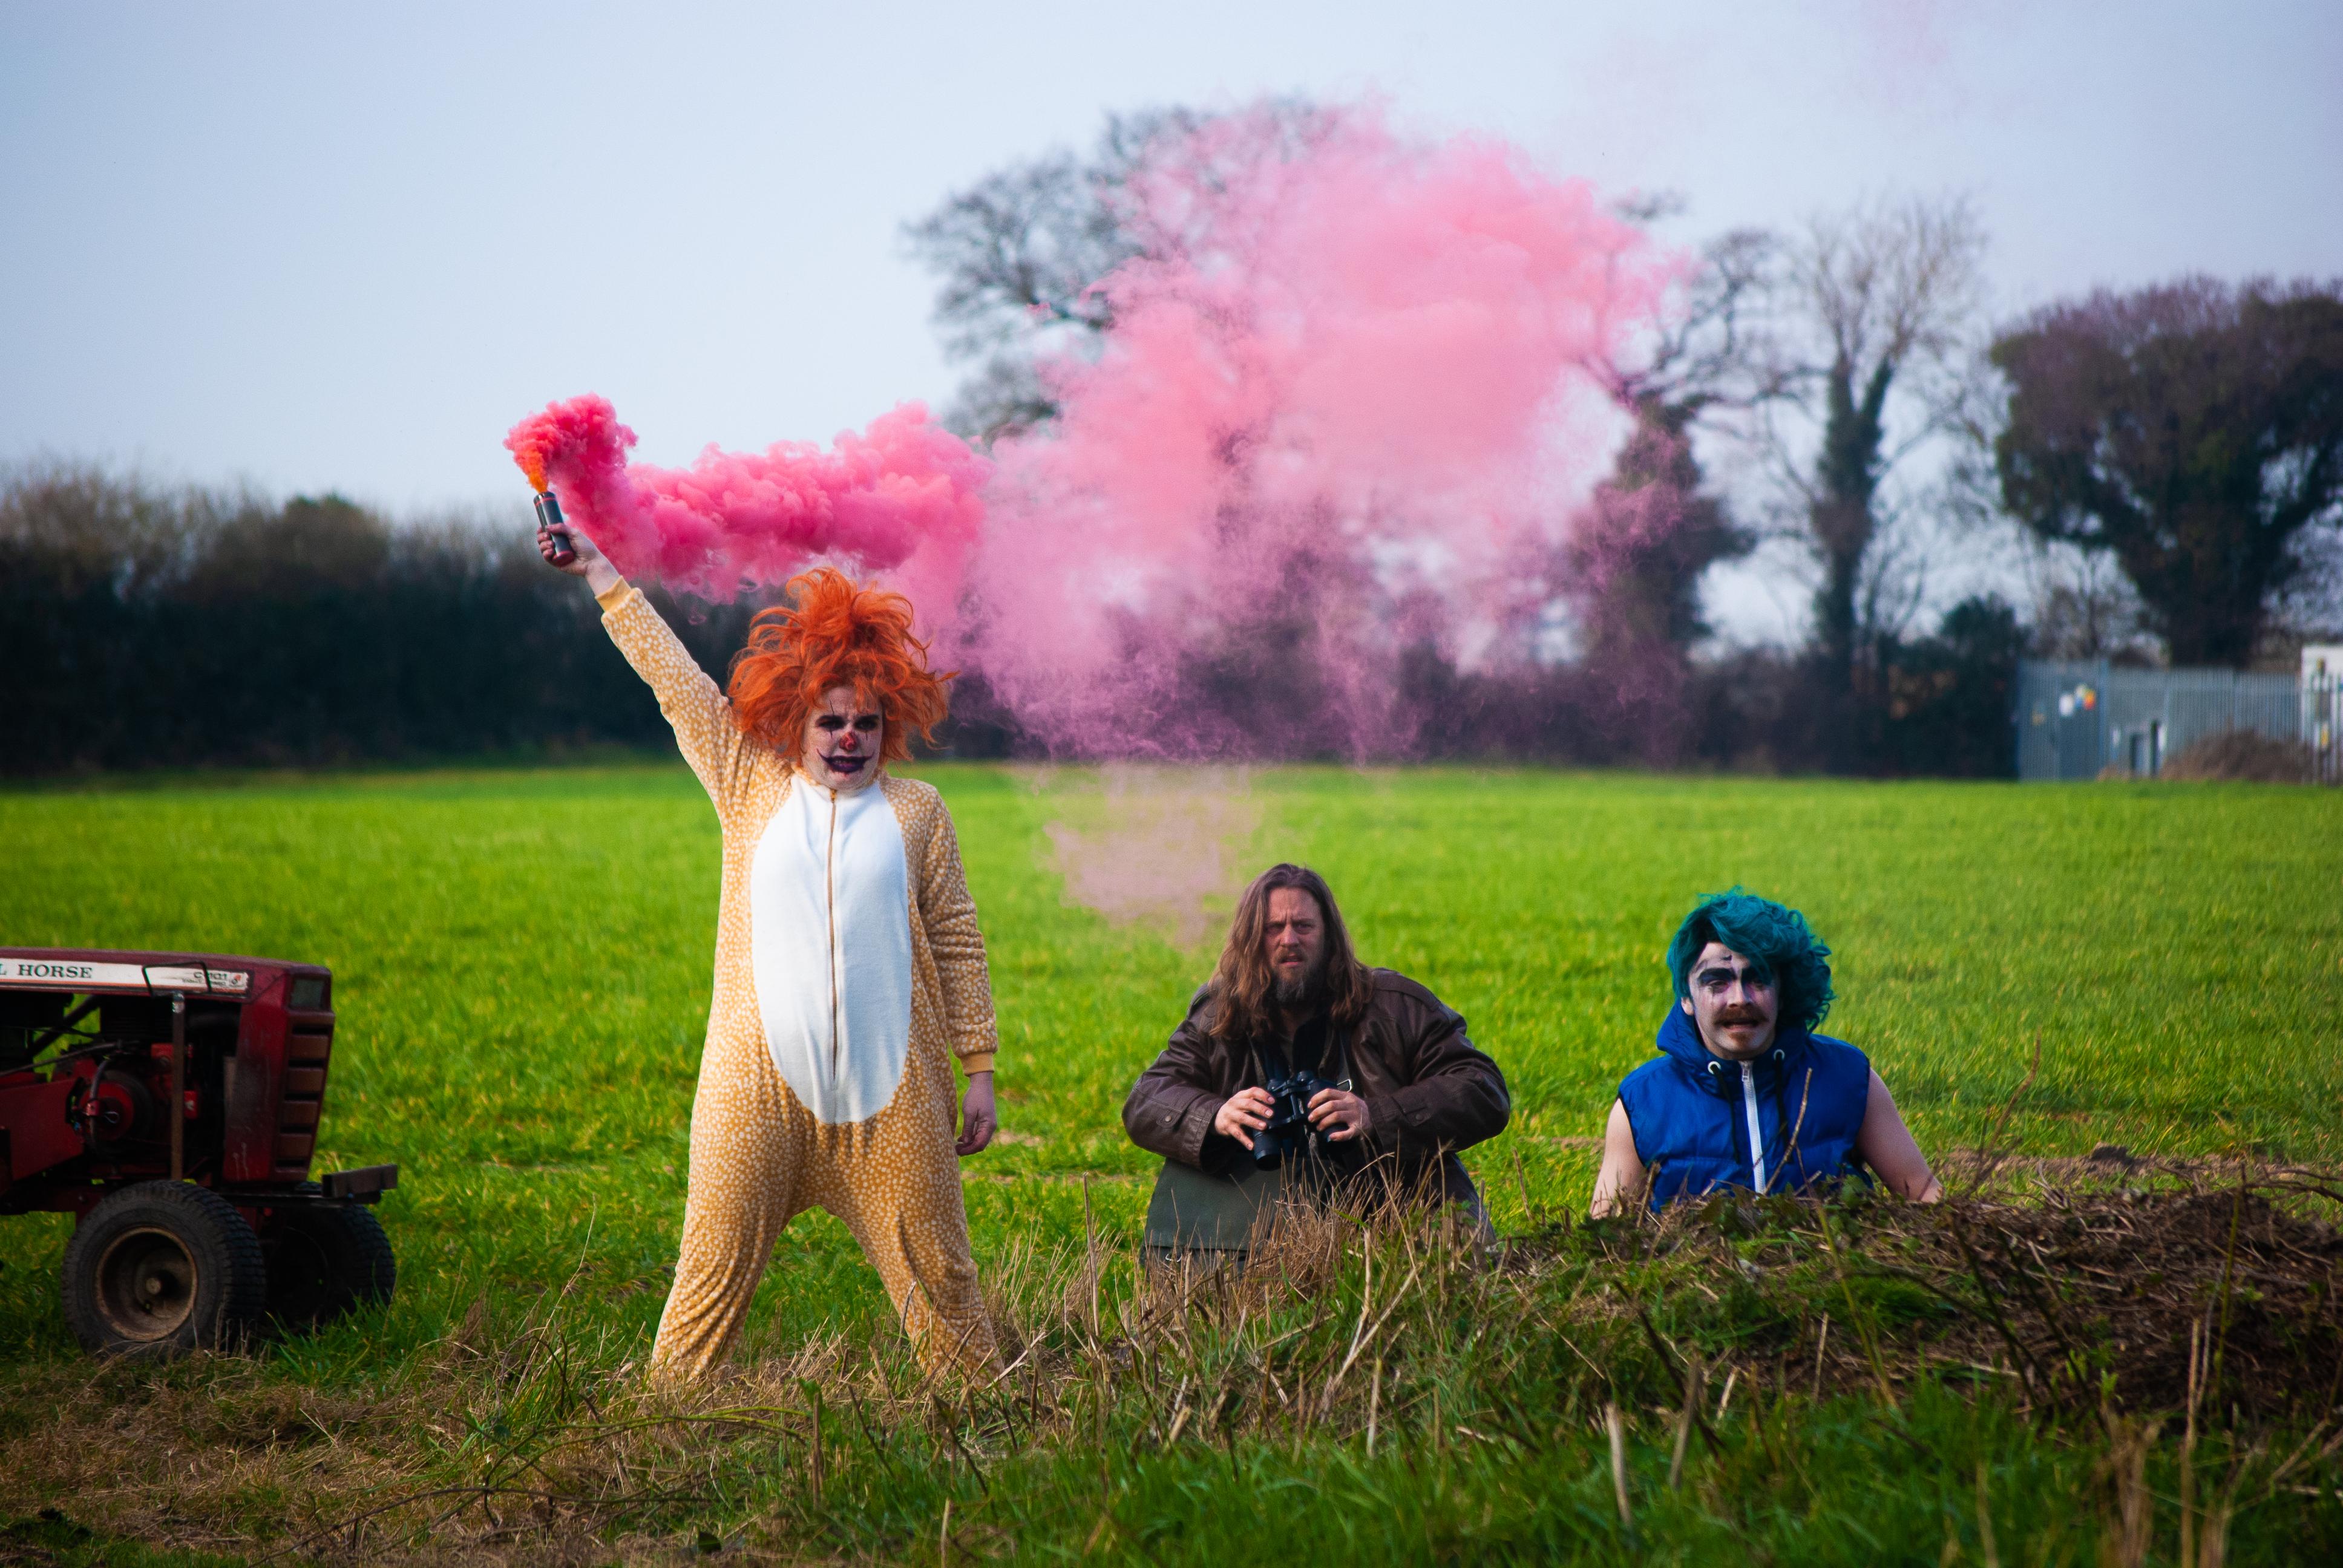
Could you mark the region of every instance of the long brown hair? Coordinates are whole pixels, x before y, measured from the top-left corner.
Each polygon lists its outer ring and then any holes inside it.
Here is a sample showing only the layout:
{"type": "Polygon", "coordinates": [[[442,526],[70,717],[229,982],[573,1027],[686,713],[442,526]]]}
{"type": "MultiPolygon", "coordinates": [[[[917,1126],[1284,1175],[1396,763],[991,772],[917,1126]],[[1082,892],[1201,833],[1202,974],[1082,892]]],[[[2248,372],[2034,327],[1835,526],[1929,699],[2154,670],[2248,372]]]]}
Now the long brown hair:
{"type": "Polygon", "coordinates": [[[1338,1029],[1353,1028],[1364,1017],[1373,996],[1369,971],[1357,960],[1348,932],[1327,883],[1314,869],[1282,862],[1259,874],[1240,899],[1227,943],[1213,973],[1212,987],[1216,1005],[1209,1033],[1226,1045],[1242,1046],[1274,1036],[1274,978],[1265,950],[1265,927],[1271,893],[1284,889],[1307,892],[1317,903],[1324,927],[1322,976],[1330,1019],[1338,1029]]]}

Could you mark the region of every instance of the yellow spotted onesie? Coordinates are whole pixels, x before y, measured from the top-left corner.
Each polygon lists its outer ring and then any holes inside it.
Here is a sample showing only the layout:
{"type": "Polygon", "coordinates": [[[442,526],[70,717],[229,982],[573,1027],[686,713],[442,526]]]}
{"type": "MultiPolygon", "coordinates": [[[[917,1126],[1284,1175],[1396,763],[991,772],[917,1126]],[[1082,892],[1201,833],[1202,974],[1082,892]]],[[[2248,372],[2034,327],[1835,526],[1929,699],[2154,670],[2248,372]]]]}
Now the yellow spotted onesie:
{"type": "Polygon", "coordinates": [[[725,698],[641,593],[622,581],[599,597],[608,632],[653,692],[719,816],[723,864],[711,1011],[691,1121],[689,1187],[679,1259],[651,1357],[655,1376],[678,1381],[704,1375],[732,1349],[782,1226],[815,1205],[843,1221],[881,1277],[926,1366],[978,1371],[995,1363],[995,1344],[970,1252],[954,1141],[954,1056],[968,1073],[990,1070],[998,1042],[983,944],[949,814],[933,786],[884,774],[860,791],[833,792],[804,778],[792,759],[740,733],[725,698]]]}

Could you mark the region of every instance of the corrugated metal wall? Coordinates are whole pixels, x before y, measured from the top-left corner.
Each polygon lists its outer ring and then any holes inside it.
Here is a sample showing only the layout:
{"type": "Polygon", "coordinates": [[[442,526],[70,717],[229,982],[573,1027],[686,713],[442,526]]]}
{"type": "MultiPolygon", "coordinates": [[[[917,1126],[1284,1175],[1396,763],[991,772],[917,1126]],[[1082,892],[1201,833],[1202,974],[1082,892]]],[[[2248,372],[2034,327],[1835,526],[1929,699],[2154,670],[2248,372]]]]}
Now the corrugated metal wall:
{"type": "Polygon", "coordinates": [[[2018,775],[2028,780],[2089,779],[2110,769],[2145,777],[2159,772],[2165,759],[2198,739],[2230,729],[2253,730],[2277,738],[2311,741],[2333,762],[2337,756],[2335,678],[2331,674],[2306,683],[2291,676],[2201,669],[2147,670],[2115,668],[2105,661],[2028,661],[2020,664],[2016,718],[2018,775]],[[2311,723],[2313,707],[2323,701],[2327,735],[2323,746],[2311,723]]]}

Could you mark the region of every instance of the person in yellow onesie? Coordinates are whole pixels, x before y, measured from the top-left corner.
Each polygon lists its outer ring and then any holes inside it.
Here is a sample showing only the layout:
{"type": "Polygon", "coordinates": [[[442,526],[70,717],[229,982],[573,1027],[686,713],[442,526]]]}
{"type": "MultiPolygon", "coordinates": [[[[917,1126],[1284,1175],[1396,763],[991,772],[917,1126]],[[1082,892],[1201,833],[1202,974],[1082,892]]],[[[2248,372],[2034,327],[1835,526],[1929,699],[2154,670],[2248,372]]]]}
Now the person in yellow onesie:
{"type": "Polygon", "coordinates": [[[719,815],[724,852],[712,1003],[691,1121],[689,1184],[679,1258],[651,1356],[653,1377],[679,1382],[706,1376],[733,1347],[779,1231],[797,1213],[819,1205],[844,1221],[882,1279],[905,1329],[929,1370],[979,1372],[996,1364],[995,1342],[972,1258],[956,1159],[984,1148],[996,1127],[990,1073],[998,1042],[983,943],[950,816],[934,787],[886,773],[947,711],[943,680],[930,670],[906,601],[823,568],[791,579],[789,607],[760,612],[722,690],[704,673],[649,601],[574,530],[577,561],[561,566],[594,588],[610,637],[652,690],[719,815]],[[955,1141],[954,1058],[969,1080],[960,1133],[955,1141]]]}

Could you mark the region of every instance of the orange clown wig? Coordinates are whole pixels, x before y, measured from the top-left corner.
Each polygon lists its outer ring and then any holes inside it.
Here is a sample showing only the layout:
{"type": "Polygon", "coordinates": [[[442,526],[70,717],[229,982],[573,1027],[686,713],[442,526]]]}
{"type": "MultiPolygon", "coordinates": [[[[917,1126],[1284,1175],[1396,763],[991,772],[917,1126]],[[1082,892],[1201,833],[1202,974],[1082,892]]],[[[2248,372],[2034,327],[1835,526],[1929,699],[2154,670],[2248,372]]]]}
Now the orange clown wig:
{"type": "Polygon", "coordinates": [[[761,611],[752,620],[748,643],[731,662],[728,690],[740,731],[789,755],[799,749],[809,717],[830,689],[851,688],[857,703],[879,709],[885,718],[881,761],[906,761],[912,733],[927,742],[948,712],[947,683],[957,672],[934,673],[928,666],[927,645],[912,634],[912,606],[903,595],[854,583],[836,568],[818,568],[791,578],[785,588],[790,603],[761,611]]]}

